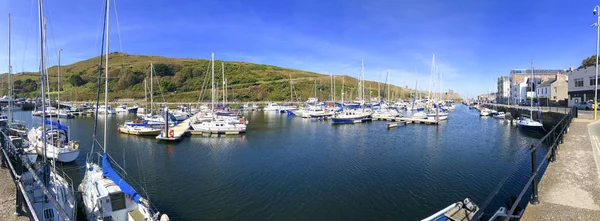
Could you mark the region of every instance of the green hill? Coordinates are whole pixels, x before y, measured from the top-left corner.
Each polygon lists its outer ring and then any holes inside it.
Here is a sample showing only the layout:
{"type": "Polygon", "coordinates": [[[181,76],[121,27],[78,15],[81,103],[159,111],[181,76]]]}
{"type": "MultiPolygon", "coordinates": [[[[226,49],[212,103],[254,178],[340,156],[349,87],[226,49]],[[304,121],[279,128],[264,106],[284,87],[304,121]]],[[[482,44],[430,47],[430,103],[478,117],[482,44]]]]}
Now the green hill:
{"type": "MultiPolygon", "coordinates": [[[[208,89],[204,92],[202,97],[204,101],[210,100],[210,60],[204,59],[178,58],[171,58],[156,56],[132,55],[117,52],[109,54],[109,96],[111,100],[124,98],[133,99],[144,99],[144,78],[150,86],[150,64],[154,63],[154,73],[153,82],[155,101],[162,102],[163,96],[166,102],[198,102],[204,87],[208,89]]],[[[310,97],[314,97],[315,89],[315,81],[320,101],[330,97],[331,83],[330,76],[316,73],[279,67],[275,66],[242,62],[224,61],[228,92],[228,100],[232,101],[234,96],[237,101],[290,101],[290,75],[293,80],[294,94],[295,99],[303,101],[310,97]]],[[[82,101],[90,101],[95,100],[99,57],[89,59],[61,67],[61,100],[82,101]]],[[[37,93],[38,73],[18,73],[13,77],[15,92],[18,97],[34,97],[37,93]]],[[[341,99],[342,82],[344,82],[345,100],[354,100],[357,95],[358,79],[347,76],[335,76],[336,101],[341,99]]],[[[222,61],[216,60],[214,65],[215,71],[215,83],[219,85],[219,96],[222,100],[222,61]]],[[[405,88],[391,86],[390,90],[394,97],[412,98],[413,92],[405,88]]],[[[49,70],[51,97],[57,90],[57,66],[52,66],[49,70]]],[[[366,96],[377,97],[377,82],[365,81],[366,96]]],[[[6,87],[3,87],[3,94],[6,94],[6,87]]],[[[1,75],[5,80],[6,74],[1,75]]]]}

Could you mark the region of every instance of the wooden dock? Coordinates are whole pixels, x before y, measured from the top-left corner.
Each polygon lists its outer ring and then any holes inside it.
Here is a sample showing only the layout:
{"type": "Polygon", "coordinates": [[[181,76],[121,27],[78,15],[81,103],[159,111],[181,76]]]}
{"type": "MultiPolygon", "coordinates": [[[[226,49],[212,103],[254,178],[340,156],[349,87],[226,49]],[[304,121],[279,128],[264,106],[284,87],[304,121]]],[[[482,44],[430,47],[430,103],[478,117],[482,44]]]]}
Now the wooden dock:
{"type": "Polygon", "coordinates": [[[373,120],[384,121],[400,122],[401,117],[372,117],[373,120]]]}
{"type": "Polygon", "coordinates": [[[165,134],[165,131],[161,132],[162,133],[155,137],[157,140],[166,141],[178,141],[182,139],[185,134],[189,131],[190,125],[190,120],[189,118],[181,122],[174,126],[168,128],[169,130],[168,134],[165,134]]]}
{"type": "Polygon", "coordinates": [[[193,135],[211,135],[215,134],[222,135],[238,135],[241,133],[239,132],[226,132],[218,133],[220,132],[203,131],[205,132],[201,131],[189,130],[189,133],[193,135]]]}
{"type": "Polygon", "coordinates": [[[426,119],[418,118],[399,118],[400,123],[401,122],[405,122],[407,124],[411,123],[416,124],[438,124],[439,122],[435,120],[426,119]]]}

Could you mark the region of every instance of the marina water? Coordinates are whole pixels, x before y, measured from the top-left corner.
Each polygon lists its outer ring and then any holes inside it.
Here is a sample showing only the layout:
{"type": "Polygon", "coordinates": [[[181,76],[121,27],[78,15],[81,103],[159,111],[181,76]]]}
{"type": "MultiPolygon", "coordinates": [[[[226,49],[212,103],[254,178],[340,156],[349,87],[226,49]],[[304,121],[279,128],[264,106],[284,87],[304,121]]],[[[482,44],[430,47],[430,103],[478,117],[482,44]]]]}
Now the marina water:
{"type": "MultiPolygon", "coordinates": [[[[154,138],[119,134],[116,126],[136,117],[132,115],[109,115],[107,152],[147,191],[149,198],[161,212],[166,213],[174,220],[415,220],[424,218],[453,203],[468,197],[481,204],[501,180],[523,157],[529,144],[540,138],[540,134],[527,134],[508,124],[489,117],[481,118],[477,112],[459,104],[448,120],[438,125],[408,125],[388,130],[383,122],[343,125],[333,125],[328,121],[315,121],[275,113],[245,112],[250,123],[246,134],[215,137],[191,136],[178,143],[158,143],[154,138]]],[[[78,117],[74,119],[60,119],[69,126],[72,139],[80,141],[82,153],[75,162],[60,165],[78,185],[84,173],[85,157],[92,144],[93,117],[78,117]]],[[[530,167],[522,166],[516,177],[512,177],[485,211],[491,213],[503,204],[503,196],[518,193],[530,176],[530,167]]],[[[40,118],[31,116],[31,112],[19,111],[15,113],[15,119],[39,124],[40,118]]],[[[526,166],[531,162],[521,162],[526,166]]]]}

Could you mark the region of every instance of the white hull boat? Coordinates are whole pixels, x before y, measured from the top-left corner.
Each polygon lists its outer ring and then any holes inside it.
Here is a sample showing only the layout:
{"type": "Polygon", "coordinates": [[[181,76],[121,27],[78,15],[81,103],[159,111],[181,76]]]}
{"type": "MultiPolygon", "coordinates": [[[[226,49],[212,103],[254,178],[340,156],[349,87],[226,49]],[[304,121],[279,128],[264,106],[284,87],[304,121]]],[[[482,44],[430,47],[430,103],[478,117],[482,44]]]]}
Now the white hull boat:
{"type": "MultiPolygon", "coordinates": [[[[53,129],[45,131],[46,143],[46,154],[47,158],[54,159],[60,162],[71,162],[75,160],[79,155],[79,143],[69,140],[68,135],[66,131],[61,129],[53,129]]],[[[36,149],[38,154],[43,156],[44,152],[43,150],[42,129],[40,128],[32,128],[28,133],[28,139],[32,147],[36,149]]]]}

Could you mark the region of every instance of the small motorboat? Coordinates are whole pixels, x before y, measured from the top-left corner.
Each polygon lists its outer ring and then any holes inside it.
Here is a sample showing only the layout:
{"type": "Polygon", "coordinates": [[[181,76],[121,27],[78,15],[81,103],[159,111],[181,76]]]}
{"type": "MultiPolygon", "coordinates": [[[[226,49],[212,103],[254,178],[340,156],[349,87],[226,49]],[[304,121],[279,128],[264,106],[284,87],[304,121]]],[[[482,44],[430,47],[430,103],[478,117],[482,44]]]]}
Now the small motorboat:
{"type": "Polygon", "coordinates": [[[506,114],[504,113],[506,112],[497,112],[493,117],[493,118],[498,119],[505,119],[506,114]]]}

